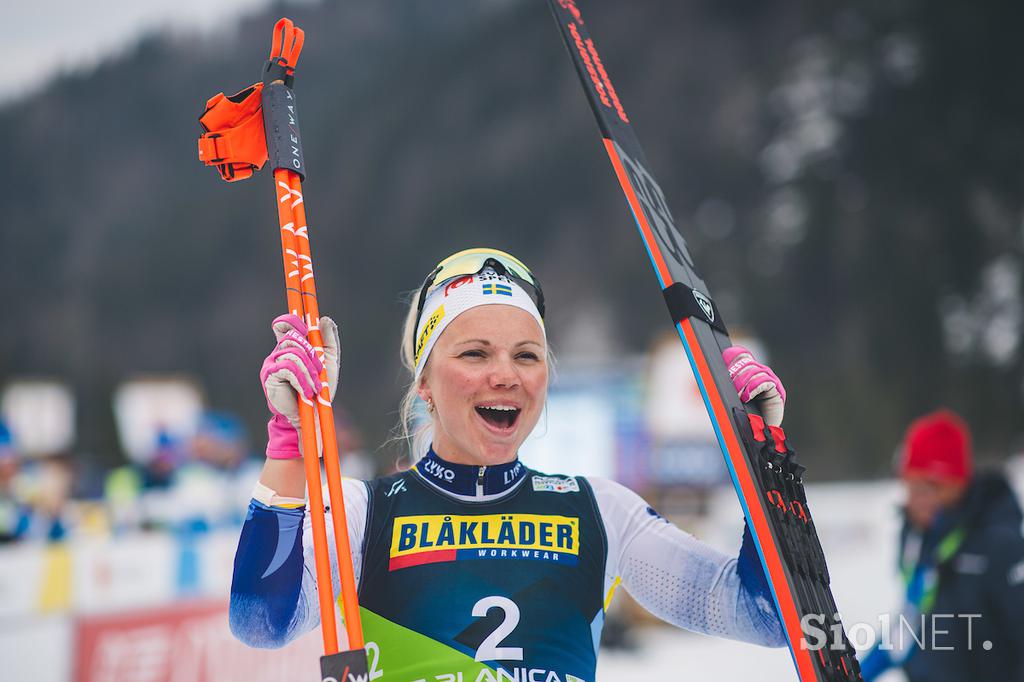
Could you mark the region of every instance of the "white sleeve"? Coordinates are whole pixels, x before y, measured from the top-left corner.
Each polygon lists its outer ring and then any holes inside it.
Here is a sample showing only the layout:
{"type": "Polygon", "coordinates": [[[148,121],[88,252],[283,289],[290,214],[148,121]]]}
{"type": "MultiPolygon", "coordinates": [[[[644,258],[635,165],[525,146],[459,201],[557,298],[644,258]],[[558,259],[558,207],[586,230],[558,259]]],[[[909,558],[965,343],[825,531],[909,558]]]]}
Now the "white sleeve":
{"type": "MultiPolygon", "coordinates": [[[[366,484],[360,480],[345,478],[341,480],[351,553],[357,589],[359,584],[362,565],[362,548],[367,518],[368,492],[366,484]]],[[[304,569],[299,603],[295,619],[304,623],[298,631],[305,632],[317,626],[320,620],[318,593],[316,579],[312,528],[307,507],[303,538],[304,569]]],[[[340,593],[340,581],[334,537],[332,512],[329,507],[329,495],[325,485],[323,492],[333,591],[336,599],[340,593]]],[[[339,628],[339,637],[345,639],[344,628],[339,628]]]]}
{"type": "Polygon", "coordinates": [[[737,560],[703,543],[657,514],[640,496],[615,481],[589,476],[608,540],[605,580],[606,607],[614,589],[620,582],[637,601],[654,615],[674,625],[701,633],[770,646],[783,646],[786,641],[771,599],[742,581],[737,570],[737,560]]]}

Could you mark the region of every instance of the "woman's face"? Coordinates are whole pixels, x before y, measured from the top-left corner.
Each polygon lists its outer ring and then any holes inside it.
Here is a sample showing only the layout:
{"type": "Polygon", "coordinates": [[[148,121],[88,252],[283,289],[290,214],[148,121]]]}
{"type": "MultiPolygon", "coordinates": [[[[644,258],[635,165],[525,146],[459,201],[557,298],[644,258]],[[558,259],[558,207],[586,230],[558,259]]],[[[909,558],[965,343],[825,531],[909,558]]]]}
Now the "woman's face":
{"type": "Polygon", "coordinates": [[[423,400],[433,400],[434,450],[445,459],[457,464],[490,465],[513,461],[521,445],[537,423],[545,401],[548,376],[545,339],[535,319],[526,311],[508,305],[486,305],[473,308],[461,314],[446,327],[432,349],[418,387],[418,393],[423,400]]]}

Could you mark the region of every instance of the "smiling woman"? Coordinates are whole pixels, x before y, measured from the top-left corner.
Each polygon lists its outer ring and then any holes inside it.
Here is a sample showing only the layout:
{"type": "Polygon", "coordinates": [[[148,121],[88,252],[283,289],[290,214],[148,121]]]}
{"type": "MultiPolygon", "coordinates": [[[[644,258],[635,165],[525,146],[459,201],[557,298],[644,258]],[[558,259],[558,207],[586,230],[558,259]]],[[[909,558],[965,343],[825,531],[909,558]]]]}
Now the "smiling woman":
{"type": "Polygon", "coordinates": [[[404,338],[417,338],[417,354],[402,353],[414,376],[405,405],[410,408],[416,399],[425,401],[433,417],[414,445],[413,457],[417,459],[427,452],[423,445],[432,441],[435,448],[455,463],[492,465],[514,460],[519,447],[537,424],[546,396],[548,377],[548,352],[543,320],[535,301],[526,292],[527,287],[541,291],[531,274],[531,285],[516,283],[513,267],[526,268],[501,252],[489,252],[506,259],[507,267],[495,256],[480,260],[480,248],[450,256],[441,267],[453,272],[475,271],[443,280],[421,299],[424,305],[411,309],[404,338]]]}
{"type": "MultiPolygon", "coordinates": [[[[460,366],[477,368],[476,376],[505,357],[513,359],[511,365],[517,373],[532,380],[521,390],[490,389],[491,403],[485,397],[474,407],[481,418],[496,427],[509,428],[520,437],[512,450],[513,455],[534,427],[543,407],[553,355],[547,344],[543,321],[544,307],[542,288],[527,267],[509,254],[491,249],[470,249],[452,255],[440,263],[426,279],[418,297],[410,307],[403,328],[400,354],[403,364],[414,377],[401,403],[399,432],[409,443],[413,463],[424,456],[435,441],[435,419],[427,420],[415,429],[413,425],[418,404],[423,400],[432,412],[436,407],[432,385],[439,386],[443,395],[446,382],[441,380],[447,370],[460,366]],[[536,414],[524,411],[524,405],[508,401],[511,393],[523,394],[542,373],[544,381],[538,393],[530,392],[531,398],[539,396],[536,414]],[[494,344],[493,331],[507,327],[515,346],[503,349],[494,344]],[[441,353],[430,352],[436,342],[442,345],[441,353]],[[479,290],[464,287],[471,283],[478,285],[479,290]],[[443,325],[454,327],[443,334],[443,325]],[[429,381],[432,374],[437,376],[438,381],[429,381]],[[457,359],[462,363],[448,362],[457,359]]],[[[436,436],[442,440],[449,436],[446,428],[436,436]]],[[[501,456],[509,457],[508,448],[501,456]]]]}
{"type": "MultiPolygon", "coordinates": [[[[520,260],[495,249],[471,249],[446,258],[430,273],[410,307],[402,339],[402,358],[413,377],[401,410],[406,434],[417,402],[425,403],[429,418],[409,439],[415,465],[410,470],[367,482],[344,480],[344,496],[362,617],[375,680],[462,680],[478,682],[523,678],[575,682],[593,681],[605,609],[620,583],[653,614],[690,630],[773,646],[786,643],[754,545],[747,531],[737,559],[712,549],[663,519],[636,494],[611,480],[546,474],[529,469],[518,460],[518,449],[537,423],[546,399],[550,367],[541,285],[520,260]]],[[[318,619],[311,536],[304,536],[304,482],[299,447],[296,392],[308,400],[316,397],[321,360],[305,340],[305,327],[297,317],[285,315],[273,324],[279,342],[260,373],[272,412],[268,457],[239,542],[232,588],[231,625],[237,637],[254,646],[280,646],[316,626],[318,619]]],[[[769,402],[764,413],[781,416],[784,391],[777,377],[742,349],[732,348],[727,356],[740,396],[769,402]]],[[[332,397],[339,355],[336,327],[327,317],[320,320],[332,397]]]]}
{"type": "Polygon", "coordinates": [[[524,311],[499,305],[489,305],[468,310],[450,325],[437,344],[415,384],[418,397],[433,406],[434,422],[433,443],[450,461],[463,464],[497,465],[515,459],[519,447],[536,425],[545,400],[548,378],[543,332],[532,317],[524,311]]]}

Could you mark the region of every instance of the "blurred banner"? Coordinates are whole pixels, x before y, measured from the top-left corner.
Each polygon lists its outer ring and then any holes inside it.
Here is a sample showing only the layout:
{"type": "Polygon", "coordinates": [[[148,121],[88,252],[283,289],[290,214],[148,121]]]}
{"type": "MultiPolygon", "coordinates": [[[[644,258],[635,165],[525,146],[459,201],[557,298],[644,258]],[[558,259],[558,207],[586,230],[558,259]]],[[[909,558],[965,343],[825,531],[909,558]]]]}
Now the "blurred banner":
{"type": "Polygon", "coordinates": [[[641,408],[638,364],[624,361],[615,365],[581,365],[569,368],[560,368],[556,380],[549,391],[545,410],[533,432],[520,448],[520,456],[526,464],[537,470],[564,474],[611,477],[631,485],[646,484],[647,459],[643,444],[647,438],[640,422],[641,408]]]}
{"type": "Polygon", "coordinates": [[[163,534],[145,534],[124,543],[89,539],[75,542],[72,580],[75,609],[82,613],[108,612],[119,609],[136,608],[167,603],[176,596],[176,552],[180,551],[171,536],[163,534]]]}
{"type": "Polygon", "coordinates": [[[612,477],[615,472],[615,420],[614,405],[607,395],[590,391],[554,390],[549,394],[544,414],[533,433],[521,449],[521,458],[532,468],[547,472],[556,472],[578,475],[612,477]]]}
{"type": "Polygon", "coordinates": [[[687,441],[714,444],[714,436],[700,390],[685,356],[680,350],[679,338],[673,333],[666,333],[659,336],[651,349],[646,380],[647,390],[645,409],[646,423],[652,437],[658,441],[687,441]]]}
{"type": "Polygon", "coordinates": [[[11,432],[14,447],[25,454],[35,456],[55,454],[67,451],[72,445],[75,435],[75,402],[71,390],[62,382],[42,380],[19,380],[7,384],[0,398],[0,414],[11,432]]]}
{"type": "Polygon", "coordinates": [[[80,618],[75,625],[75,682],[224,682],[230,680],[244,680],[248,682],[284,682],[317,679],[321,640],[318,631],[309,633],[292,645],[280,650],[263,650],[249,648],[234,639],[228,628],[228,609],[224,600],[187,602],[156,609],[111,615],[80,618]]]}
{"type": "Polygon", "coordinates": [[[118,387],[113,397],[113,407],[122,449],[131,460],[138,463],[145,463],[155,456],[162,446],[190,438],[196,433],[202,410],[202,393],[197,383],[189,378],[172,376],[140,379],[127,382],[118,387]]]}
{"type": "MultiPolygon", "coordinates": [[[[680,352],[679,339],[675,333],[667,332],[657,337],[649,352],[645,380],[646,392],[644,406],[645,425],[651,440],[649,454],[650,472],[654,479],[663,484],[705,488],[725,482],[728,475],[701,393],[685,355],[680,352]]],[[[763,362],[767,362],[767,352],[759,342],[741,334],[734,334],[733,342],[748,348],[763,362]]]]}
{"type": "Polygon", "coordinates": [[[705,487],[723,482],[727,476],[721,453],[708,417],[701,393],[685,355],[680,352],[679,338],[673,333],[665,333],[657,338],[650,351],[645,383],[647,388],[644,406],[645,423],[650,436],[649,464],[652,477],[663,484],[705,487]]]}
{"type": "Polygon", "coordinates": [[[35,545],[23,545],[3,547],[0,563],[0,623],[14,622],[42,611],[41,606],[42,598],[44,594],[46,554],[42,547],[35,545]]]}
{"type": "Polygon", "coordinates": [[[198,534],[140,533],[128,536],[90,537],[59,544],[0,547],[0,659],[13,665],[0,674],[0,679],[39,682],[223,682],[230,680],[285,682],[316,679],[321,642],[319,630],[309,633],[282,651],[250,649],[233,638],[228,627],[228,602],[237,529],[198,534]],[[47,655],[25,655],[44,651],[47,655]]]}

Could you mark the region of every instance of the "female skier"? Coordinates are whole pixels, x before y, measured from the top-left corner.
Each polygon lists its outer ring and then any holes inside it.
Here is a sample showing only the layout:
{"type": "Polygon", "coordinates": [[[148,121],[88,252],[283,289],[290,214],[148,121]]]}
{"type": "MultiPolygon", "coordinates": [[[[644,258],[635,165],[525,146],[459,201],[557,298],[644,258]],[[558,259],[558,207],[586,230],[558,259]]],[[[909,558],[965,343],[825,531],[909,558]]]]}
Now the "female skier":
{"type": "MultiPolygon", "coordinates": [[[[784,646],[785,638],[749,530],[745,530],[737,559],[712,549],[660,517],[642,498],[614,481],[593,477],[550,475],[531,470],[517,459],[518,449],[536,425],[546,400],[550,357],[544,329],[544,300],[539,282],[518,259],[494,249],[472,249],[449,256],[433,270],[410,305],[401,342],[402,360],[413,376],[400,415],[416,461],[412,469],[367,482],[345,479],[343,489],[362,618],[373,672],[399,682],[593,681],[604,613],[620,583],[644,607],[667,622],[695,631],[770,646],[784,646]],[[417,401],[424,402],[429,419],[410,434],[417,401]]],[[[266,464],[255,489],[235,559],[230,611],[231,629],[240,640],[255,647],[280,647],[319,624],[311,535],[304,533],[305,476],[299,449],[297,392],[315,400],[320,366],[297,316],[281,316],[272,323],[278,344],[262,366],[261,379],[271,412],[266,464]]],[[[785,392],[776,375],[739,346],[724,353],[742,400],[758,399],[768,423],[781,424],[785,392]]],[[[321,318],[331,398],[339,373],[340,348],[336,324],[321,318]]],[[[336,557],[331,556],[335,590],[339,589],[336,557]]]]}

